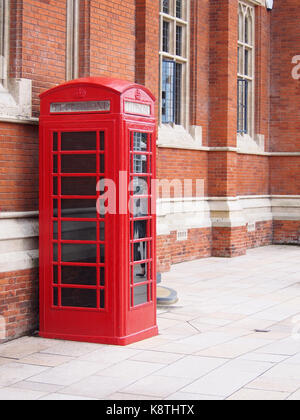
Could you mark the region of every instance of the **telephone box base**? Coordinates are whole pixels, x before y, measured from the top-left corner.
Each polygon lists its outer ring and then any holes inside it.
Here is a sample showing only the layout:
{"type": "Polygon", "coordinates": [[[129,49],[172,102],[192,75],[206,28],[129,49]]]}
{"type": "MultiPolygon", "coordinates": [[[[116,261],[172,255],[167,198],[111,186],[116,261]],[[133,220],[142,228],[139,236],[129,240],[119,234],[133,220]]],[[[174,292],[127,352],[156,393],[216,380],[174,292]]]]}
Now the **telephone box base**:
{"type": "Polygon", "coordinates": [[[113,345],[124,346],[150,338],[158,335],[158,327],[154,326],[146,330],[138,332],[138,333],[123,337],[106,337],[82,336],[65,334],[53,333],[39,332],[39,336],[42,338],[62,340],[84,342],[88,342],[93,343],[113,345]]]}

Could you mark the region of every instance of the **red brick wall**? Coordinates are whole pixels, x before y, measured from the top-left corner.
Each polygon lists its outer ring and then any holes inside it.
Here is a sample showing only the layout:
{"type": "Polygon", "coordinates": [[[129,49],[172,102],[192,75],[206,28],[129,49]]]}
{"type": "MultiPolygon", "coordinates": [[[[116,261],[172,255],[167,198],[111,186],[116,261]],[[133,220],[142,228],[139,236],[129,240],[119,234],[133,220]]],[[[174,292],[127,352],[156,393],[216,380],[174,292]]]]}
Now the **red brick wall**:
{"type": "MultiPolygon", "coordinates": [[[[39,94],[43,91],[65,81],[66,69],[65,63],[66,47],[66,2],[62,0],[53,0],[45,1],[27,0],[22,2],[15,0],[21,8],[23,4],[23,9],[20,13],[23,19],[22,30],[22,39],[17,41],[18,71],[19,77],[31,79],[33,83],[33,115],[38,117],[39,109],[39,94]],[[21,52],[18,53],[18,48],[21,43],[21,52]]],[[[12,13],[14,13],[14,7],[12,7],[12,13]]]]}
{"type": "Polygon", "coordinates": [[[212,256],[217,257],[233,257],[243,255],[245,254],[247,248],[246,245],[246,237],[247,239],[246,227],[235,227],[231,228],[221,227],[212,227],[212,237],[213,241],[212,246],[212,256]]]}
{"type": "Polygon", "coordinates": [[[243,154],[239,154],[237,160],[237,187],[236,191],[238,196],[249,195],[265,195],[269,194],[270,187],[269,186],[269,158],[265,156],[249,155],[243,154]]]}
{"type": "Polygon", "coordinates": [[[211,247],[212,241],[210,228],[205,228],[201,229],[188,229],[188,240],[184,241],[177,241],[177,232],[172,232],[168,235],[158,236],[157,241],[157,247],[158,251],[157,260],[157,268],[158,272],[162,272],[169,271],[172,264],[211,256],[211,247]]]}
{"type": "Polygon", "coordinates": [[[117,0],[102,0],[100,1],[91,1],[90,46],[90,76],[103,76],[114,77],[124,79],[131,81],[135,81],[135,0],[124,0],[121,2],[117,0]]]}
{"type": "Polygon", "coordinates": [[[0,123],[0,211],[30,211],[38,209],[38,127],[30,125],[0,123]]]}
{"type": "Polygon", "coordinates": [[[208,144],[209,110],[209,34],[210,36],[208,23],[209,21],[210,11],[209,0],[202,0],[201,2],[197,0],[191,0],[191,18],[190,22],[191,30],[190,65],[190,121],[191,125],[202,126],[202,144],[206,147],[208,144]]]}
{"type": "Polygon", "coordinates": [[[6,340],[12,339],[33,331],[37,328],[38,308],[38,273],[37,269],[33,269],[29,270],[6,273],[0,273],[0,314],[4,317],[6,325],[6,340]]]}
{"type": "Polygon", "coordinates": [[[256,230],[253,232],[248,232],[247,235],[247,249],[252,248],[269,245],[272,244],[273,236],[273,222],[271,221],[266,221],[262,222],[257,222],[256,225],[256,230]]]}
{"type": "Polygon", "coordinates": [[[299,245],[300,243],[300,222],[298,221],[279,221],[275,220],[273,223],[273,243],[276,244],[295,244],[299,245]]]}
{"type": "Polygon", "coordinates": [[[196,185],[195,180],[199,179],[204,181],[204,195],[207,195],[207,153],[205,152],[179,149],[159,148],[157,158],[157,177],[159,180],[164,179],[171,181],[174,179],[178,179],[183,183],[184,179],[189,179],[194,180],[193,185],[193,190],[189,196],[195,196],[196,190],[195,192],[196,185]]]}
{"type": "Polygon", "coordinates": [[[270,125],[271,129],[270,138],[270,150],[276,152],[282,151],[297,152],[300,150],[300,138],[299,134],[300,120],[299,106],[300,100],[300,82],[292,78],[292,70],[295,64],[292,64],[292,58],[300,53],[299,49],[300,29],[299,21],[300,17],[299,0],[286,0],[284,3],[280,2],[274,2],[274,8],[272,12],[271,23],[271,37],[272,35],[270,68],[271,74],[271,118],[270,125]]]}
{"type": "Polygon", "coordinates": [[[270,171],[271,193],[277,195],[300,195],[300,156],[282,156],[278,157],[273,155],[270,159],[270,171]]]}

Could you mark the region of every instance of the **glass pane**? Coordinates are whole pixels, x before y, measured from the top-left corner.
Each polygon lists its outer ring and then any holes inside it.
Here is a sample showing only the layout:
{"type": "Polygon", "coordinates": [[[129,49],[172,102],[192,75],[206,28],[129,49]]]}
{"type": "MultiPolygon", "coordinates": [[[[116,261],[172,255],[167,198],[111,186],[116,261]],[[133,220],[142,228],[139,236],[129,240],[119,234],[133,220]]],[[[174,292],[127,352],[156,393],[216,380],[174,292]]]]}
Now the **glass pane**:
{"type": "Polygon", "coordinates": [[[138,220],[140,221],[135,221],[133,224],[133,239],[140,239],[147,238],[147,227],[148,221],[146,220],[138,220]]]}
{"type": "Polygon", "coordinates": [[[145,282],[148,280],[148,276],[149,264],[144,263],[142,264],[137,264],[133,266],[133,274],[134,278],[133,279],[133,284],[136,284],[145,282]]]}
{"type": "Polygon", "coordinates": [[[101,309],[105,308],[105,292],[104,290],[100,290],[100,307],[101,309]]]}
{"type": "Polygon", "coordinates": [[[162,0],[163,4],[163,12],[168,14],[169,12],[169,0],[162,0]]]}
{"type": "Polygon", "coordinates": [[[100,263],[104,263],[105,261],[105,245],[101,244],[100,245],[100,263]]]}
{"type": "Polygon", "coordinates": [[[58,169],[58,157],[57,155],[53,155],[53,173],[57,173],[58,169]]]}
{"type": "Polygon", "coordinates": [[[182,27],[180,26],[176,26],[176,55],[178,56],[182,56],[182,27]]]}
{"type": "Polygon", "coordinates": [[[58,266],[54,265],[53,266],[53,282],[54,284],[58,284],[58,266]]]}
{"type": "Polygon", "coordinates": [[[61,173],[96,173],[96,155],[61,155],[61,173]]]}
{"type": "Polygon", "coordinates": [[[105,150],[105,139],[104,132],[100,132],[100,150],[103,151],[105,150]]]}
{"type": "Polygon", "coordinates": [[[57,217],[58,213],[58,201],[59,200],[55,199],[53,201],[53,217],[57,217]]]}
{"type": "Polygon", "coordinates": [[[97,285],[97,271],[96,267],[91,267],[71,266],[61,266],[61,283],[63,284],[84,285],[88,285],[93,286],[97,285]]]}
{"type": "Polygon", "coordinates": [[[148,242],[141,242],[137,243],[134,243],[134,260],[135,262],[139,261],[146,260],[148,255],[147,250],[148,246],[148,242]]]}
{"type": "Polygon", "coordinates": [[[104,222],[100,222],[100,226],[99,227],[100,233],[99,238],[100,236],[100,241],[105,241],[105,224],[104,222]]]}
{"type": "Polygon", "coordinates": [[[147,155],[140,155],[134,154],[132,157],[132,165],[131,172],[134,173],[146,173],[148,172],[147,161],[147,155]]]}
{"type": "Polygon", "coordinates": [[[96,196],[96,189],[97,181],[96,177],[61,177],[61,195],[92,196],[96,196]]]}
{"type": "Polygon", "coordinates": [[[162,71],[162,123],[169,123],[174,122],[174,102],[175,88],[174,84],[175,74],[175,62],[166,60],[163,60],[162,71]]]}
{"type": "Polygon", "coordinates": [[[105,269],[104,267],[100,267],[100,286],[104,286],[105,284],[105,269]]]}
{"type": "Polygon", "coordinates": [[[53,261],[56,262],[58,261],[58,245],[54,243],[53,246],[53,261]]]}
{"type": "Polygon", "coordinates": [[[71,150],[69,151],[76,150],[96,150],[96,132],[66,132],[61,134],[61,150],[64,151],[71,150]]]}
{"type": "Polygon", "coordinates": [[[100,157],[100,173],[104,173],[105,171],[105,158],[103,154],[101,154],[100,157]]]}
{"type": "Polygon", "coordinates": [[[181,101],[182,81],[182,64],[180,64],[176,63],[175,70],[175,124],[181,124],[181,101]]]}
{"type": "Polygon", "coordinates": [[[148,187],[148,181],[150,181],[148,177],[134,177],[131,182],[130,189],[133,193],[135,195],[147,195],[151,192],[150,191],[148,187]]]}
{"type": "Polygon", "coordinates": [[[53,177],[53,195],[57,195],[58,193],[58,182],[57,177],[53,177]]]}
{"type": "Polygon", "coordinates": [[[176,17],[178,18],[182,18],[182,0],[176,0],[176,17]]]}
{"type": "Polygon", "coordinates": [[[96,230],[97,226],[97,222],[90,222],[68,221],[61,221],[61,240],[79,240],[83,241],[87,240],[92,241],[97,241],[97,232],[96,230]]]}
{"type": "Polygon", "coordinates": [[[170,23],[166,21],[163,21],[163,40],[162,38],[163,45],[162,47],[164,52],[169,52],[169,47],[170,29],[170,23]]]}
{"type": "Polygon", "coordinates": [[[133,217],[137,217],[148,216],[148,198],[139,198],[137,199],[132,199],[130,203],[130,210],[131,214],[133,217]]]}
{"type": "Polygon", "coordinates": [[[97,256],[97,245],[91,244],[61,244],[61,253],[62,253],[61,257],[63,262],[72,262],[93,263],[97,262],[96,254],[97,256]]]}
{"type": "Polygon", "coordinates": [[[146,285],[141,285],[143,286],[138,286],[134,288],[134,306],[149,302],[148,301],[148,286],[146,285]]]}
{"type": "Polygon", "coordinates": [[[84,289],[76,289],[62,288],[61,293],[61,303],[63,307],[70,306],[68,307],[91,308],[97,308],[97,294],[96,290],[84,289]]]}
{"type": "Polygon", "coordinates": [[[58,149],[58,135],[57,133],[53,133],[53,151],[57,151],[58,149]]]}
{"type": "Polygon", "coordinates": [[[58,306],[58,290],[57,288],[53,288],[53,304],[54,306],[58,306]]]}
{"type": "Polygon", "coordinates": [[[58,239],[58,222],[53,222],[53,239],[56,240],[58,239]]]}
{"type": "Polygon", "coordinates": [[[63,199],[61,201],[62,217],[83,218],[97,218],[96,204],[96,200],[71,199],[63,199]]]}
{"type": "Polygon", "coordinates": [[[148,133],[134,132],[133,137],[133,150],[136,151],[147,151],[148,147],[148,133]]]}

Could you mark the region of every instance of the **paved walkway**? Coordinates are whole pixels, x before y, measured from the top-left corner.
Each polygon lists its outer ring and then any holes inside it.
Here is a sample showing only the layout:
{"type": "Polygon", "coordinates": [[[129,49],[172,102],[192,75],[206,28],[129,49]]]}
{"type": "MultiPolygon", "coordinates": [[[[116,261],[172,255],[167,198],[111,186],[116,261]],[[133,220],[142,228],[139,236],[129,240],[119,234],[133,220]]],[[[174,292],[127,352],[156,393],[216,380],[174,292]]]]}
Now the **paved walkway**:
{"type": "Polygon", "coordinates": [[[160,336],[122,348],[109,346],[42,339],[34,337],[25,337],[0,346],[0,399],[156,399],[200,400],[205,399],[300,399],[300,247],[270,246],[249,251],[247,256],[231,259],[212,258],[175,265],[170,273],[163,274],[163,284],[177,289],[180,299],[174,307],[158,309],[160,336]]]}

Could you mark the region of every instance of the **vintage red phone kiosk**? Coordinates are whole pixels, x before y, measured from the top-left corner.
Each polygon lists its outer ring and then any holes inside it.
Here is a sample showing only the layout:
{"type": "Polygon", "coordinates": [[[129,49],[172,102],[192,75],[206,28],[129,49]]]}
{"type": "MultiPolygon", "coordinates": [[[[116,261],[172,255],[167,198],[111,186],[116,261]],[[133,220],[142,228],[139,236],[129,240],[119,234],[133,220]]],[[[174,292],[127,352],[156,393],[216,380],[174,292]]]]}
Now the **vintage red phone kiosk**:
{"type": "Polygon", "coordinates": [[[155,176],[156,124],[154,114],[154,97],[145,87],[128,82],[105,78],[85,78],[72,81],[49,90],[41,95],[40,140],[40,337],[123,345],[157,335],[156,314],[156,235],[155,192],[151,181],[155,176]]]}

